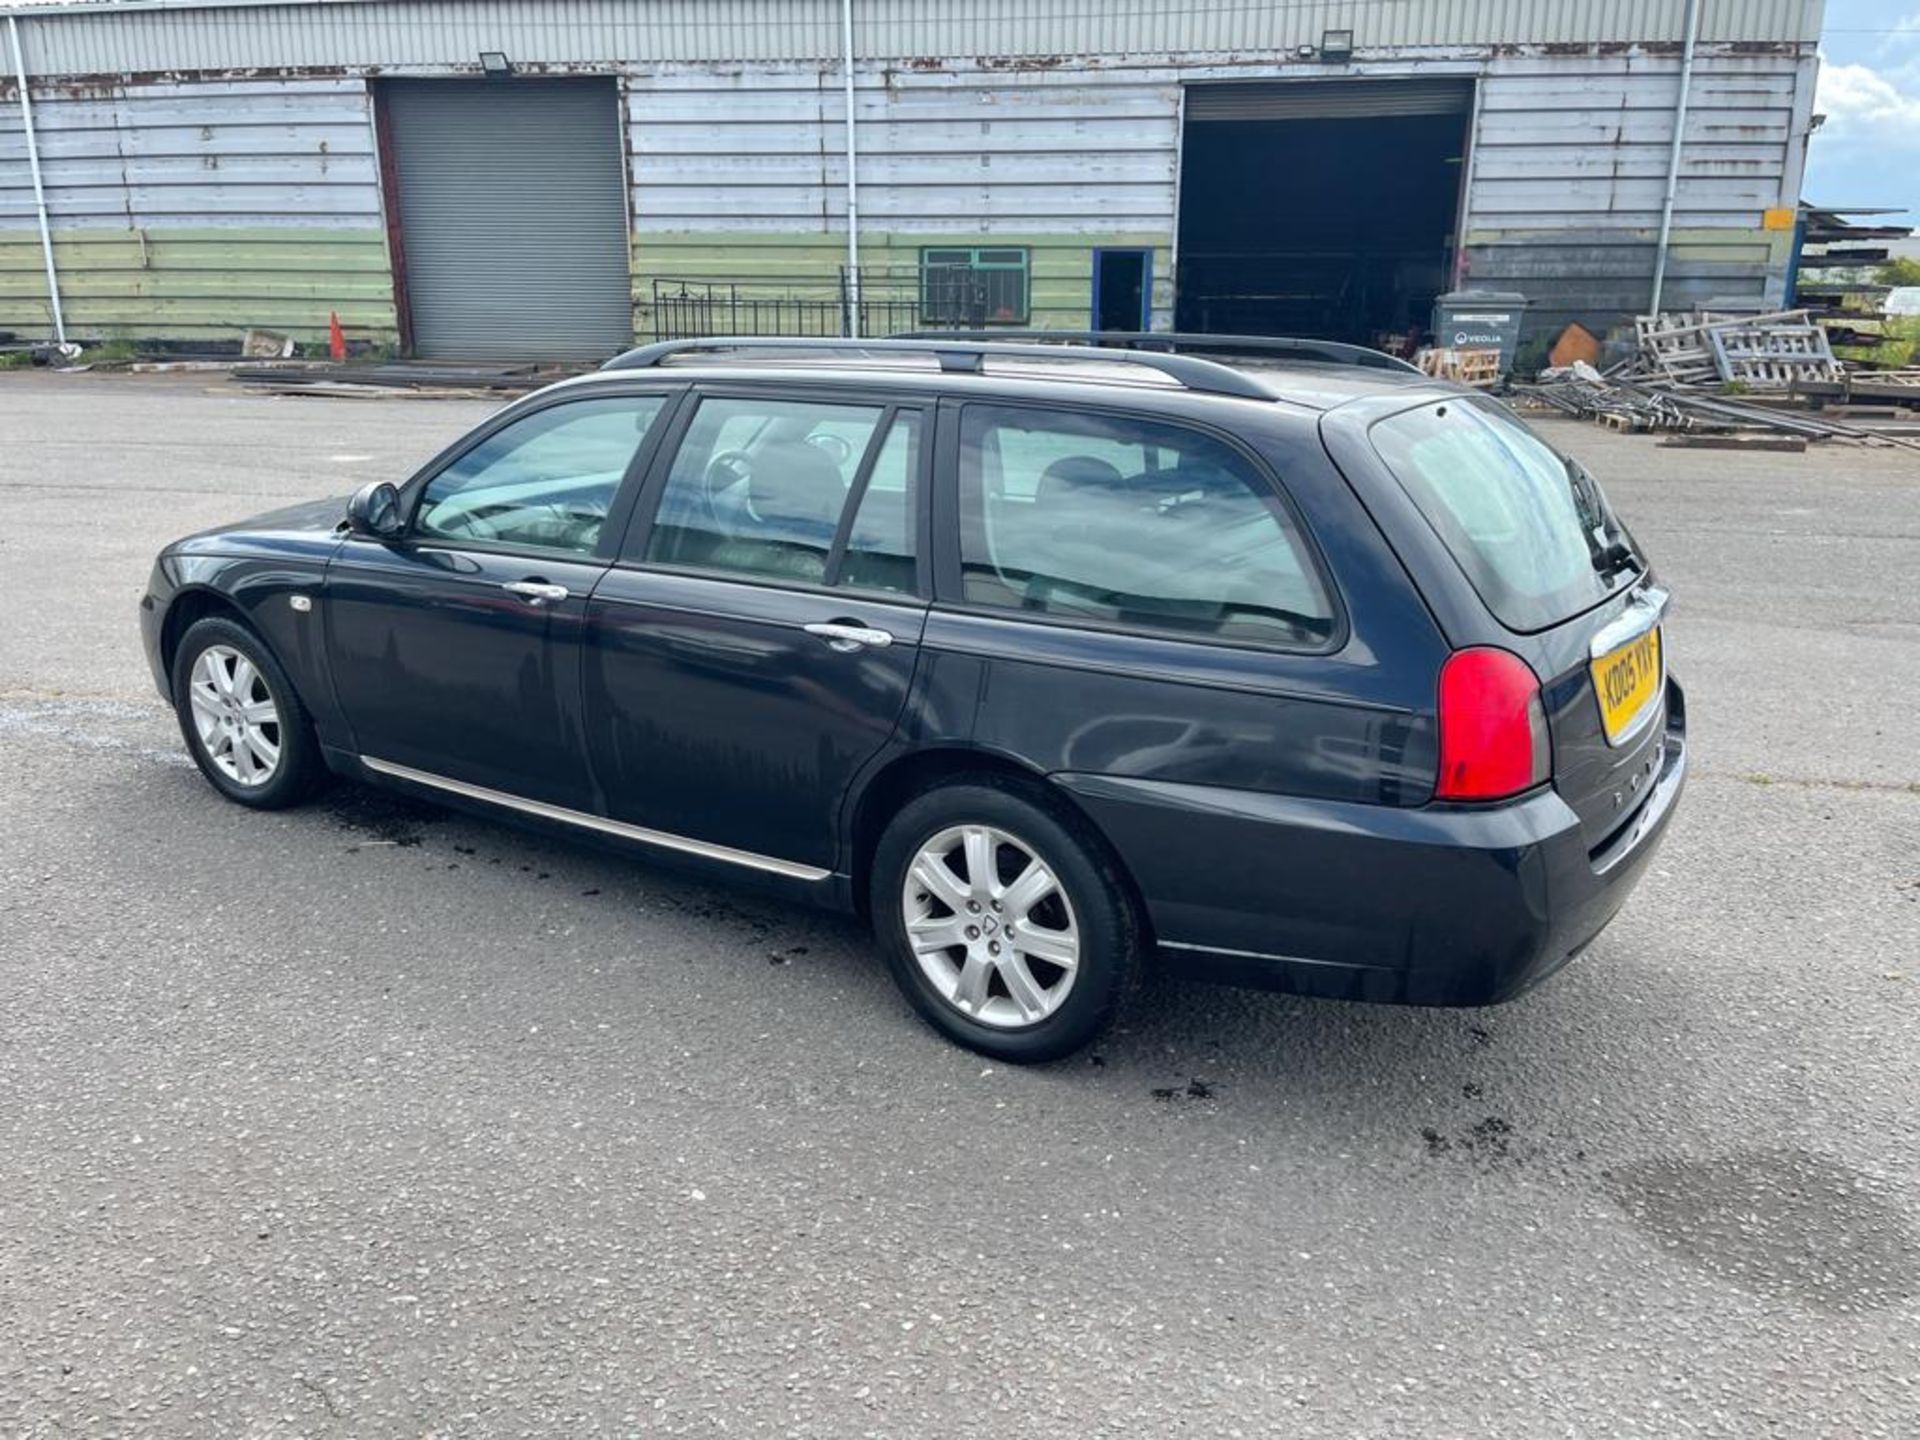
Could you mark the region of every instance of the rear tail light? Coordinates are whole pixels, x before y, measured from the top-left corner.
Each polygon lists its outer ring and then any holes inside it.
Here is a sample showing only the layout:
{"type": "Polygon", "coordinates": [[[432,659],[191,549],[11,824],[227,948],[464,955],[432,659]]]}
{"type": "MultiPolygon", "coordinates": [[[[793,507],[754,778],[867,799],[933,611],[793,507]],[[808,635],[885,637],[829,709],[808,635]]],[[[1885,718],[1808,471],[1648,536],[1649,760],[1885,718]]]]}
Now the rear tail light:
{"type": "Polygon", "coordinates": [[[1442,666],[1438,691],[1439,774],[1434,797],[1446,800],[1494,800],[1515,794],[1547,781],[1551,772],[1551,755],[1539,681],[1531,668],[1517,656],[1497,648],[1477,647],[1455,651],[1442,666]]]}

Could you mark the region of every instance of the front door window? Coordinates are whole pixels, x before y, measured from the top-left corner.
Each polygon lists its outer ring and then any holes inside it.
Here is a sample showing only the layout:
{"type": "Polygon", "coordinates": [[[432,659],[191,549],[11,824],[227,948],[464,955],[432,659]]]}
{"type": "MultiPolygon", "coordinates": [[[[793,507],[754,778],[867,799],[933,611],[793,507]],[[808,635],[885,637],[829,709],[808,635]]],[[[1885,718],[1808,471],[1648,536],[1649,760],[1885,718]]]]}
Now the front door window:
{"type": "Polygon", "coordinates": [[[414,530],[421,539],[588,556],[593,553],[617,491],[647,431],[666,403],[663,396],[624,395],[579,400],[538,410],[495,432],[435,475],[424,488],[414,519],[414,530]]]}

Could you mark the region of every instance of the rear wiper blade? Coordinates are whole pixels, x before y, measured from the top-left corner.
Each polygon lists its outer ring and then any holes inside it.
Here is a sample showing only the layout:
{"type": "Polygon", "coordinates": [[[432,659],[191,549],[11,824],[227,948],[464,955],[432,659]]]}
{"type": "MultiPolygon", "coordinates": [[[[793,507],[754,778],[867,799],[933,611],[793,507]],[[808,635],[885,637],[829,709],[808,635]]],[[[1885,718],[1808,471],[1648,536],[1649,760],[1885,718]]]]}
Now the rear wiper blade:
{"type": "Polygon", "coordinates": [[[1589,551],[1591,563],[1596,573],[1604,579],[1628,568],[1639,570],[1643,568],[1634,553],[1620,540],[1606,541],[1603,533],[1610,520],[1605,504],[1591,476],[1575,461],[1570,459],[1565,462],[1567,479],[1582,525],[1582,534],[1589,551]]]}
{"type": "Polygon", "coordinates": [[[1641,569],[1640,563],[1629,548],[1621,542],[1614,541],[1602,547],[1593,545],[1591,559],[1594,570],[1604,579],[1624,569],[1641,569]]]}

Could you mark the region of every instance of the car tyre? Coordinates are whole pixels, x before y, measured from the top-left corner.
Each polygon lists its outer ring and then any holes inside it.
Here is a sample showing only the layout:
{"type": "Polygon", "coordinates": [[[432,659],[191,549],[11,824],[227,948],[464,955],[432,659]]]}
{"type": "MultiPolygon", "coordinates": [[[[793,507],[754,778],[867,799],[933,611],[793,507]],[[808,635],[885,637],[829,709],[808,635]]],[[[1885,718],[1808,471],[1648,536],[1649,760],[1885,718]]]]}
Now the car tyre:
{"type": "Polygon", "coordinates": [[[982,1054],[1013,1063],[1037,1063],[1065,1058],[1107,1030],[1136,986],[1148,941],[1134,894],[1116,859],[1086,822],[1033,787],[993,777],[977,777],[925,791],[905,805],[885,830],[876,848],[870,878],[870,913],[894,979],[921,1017],[947,1037],[982,1054]]]}
{"type": "Polygon", "coordinates": [[[309,798],[324,781],[326,770],[309,715],[285,672],[265,645],[245,625],[220,616],[195,621],[183,636],[175,654],[171,678],[176,714],[192,759],[214,788],[233,802],[257,809],[283,809],[309,798]]]}

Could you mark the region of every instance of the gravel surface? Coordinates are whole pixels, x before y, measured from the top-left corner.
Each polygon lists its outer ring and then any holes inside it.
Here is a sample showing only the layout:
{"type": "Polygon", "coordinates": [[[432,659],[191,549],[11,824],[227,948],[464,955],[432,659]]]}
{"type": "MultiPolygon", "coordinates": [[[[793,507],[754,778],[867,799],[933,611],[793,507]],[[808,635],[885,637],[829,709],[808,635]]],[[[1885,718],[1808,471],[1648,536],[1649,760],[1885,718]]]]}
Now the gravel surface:
{"type": "Polygon", "coordinates": [[[1791,456],[1678,451],[1566,421],[1542,426],[1598,472],[1679,595],[1669,652],[1689,691],[1696,771],[1673,831],[1633,902],[1584,958],[1521,1002],[1479,1013],[1398,1011],[1154,982],[1124,1029],[1080,1060],[1022,1072],[942,1044],[911,1017],[853,924],[362,790],[276,816],[223,804],[190,766],[139,655],[134,608],[155,549],[180,532],[410,469],[487,411],[483,403],[258,398],[205,378],[0,376],[0,1436],[696,1435],[1285,1437],[1914,1436],[1920,1428],[1920,482],[1915,456],[1842,449],[1791,456]]]}

